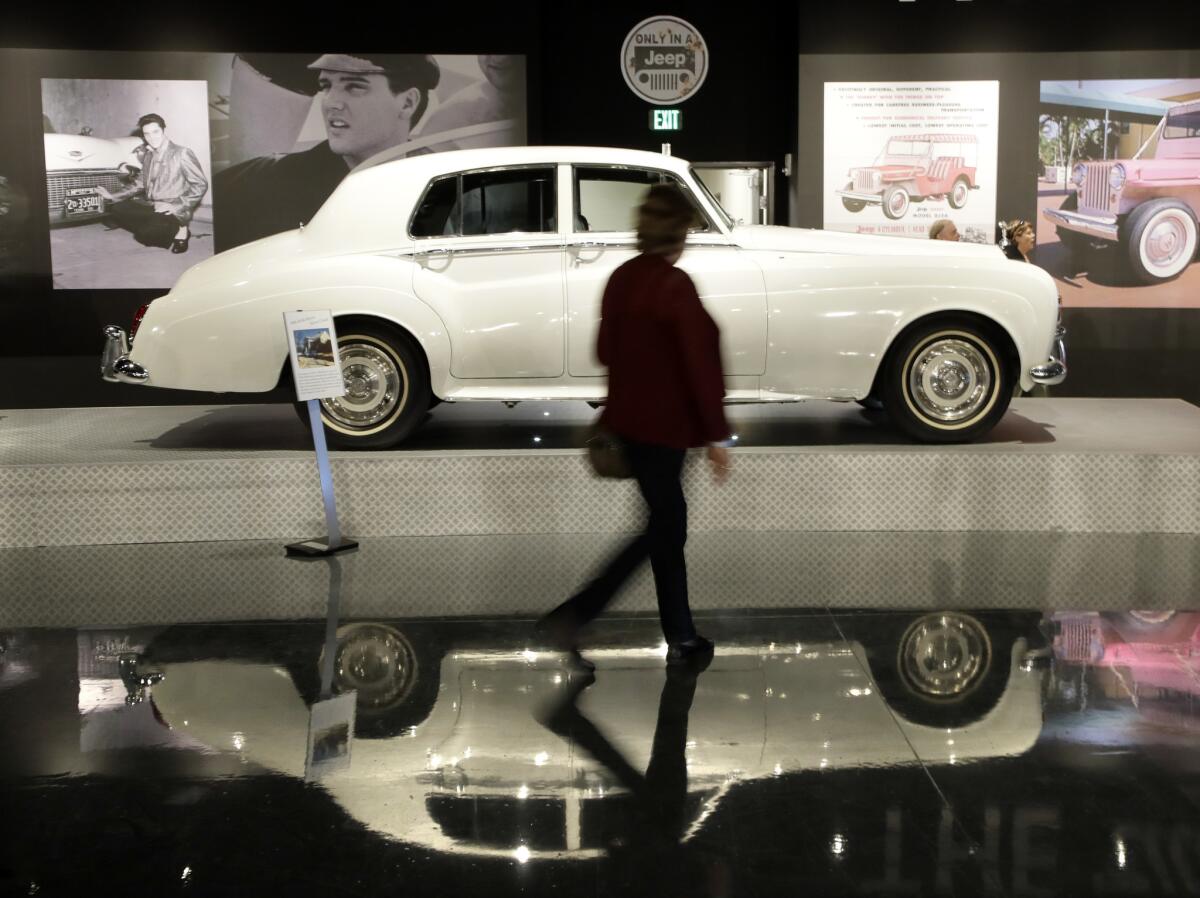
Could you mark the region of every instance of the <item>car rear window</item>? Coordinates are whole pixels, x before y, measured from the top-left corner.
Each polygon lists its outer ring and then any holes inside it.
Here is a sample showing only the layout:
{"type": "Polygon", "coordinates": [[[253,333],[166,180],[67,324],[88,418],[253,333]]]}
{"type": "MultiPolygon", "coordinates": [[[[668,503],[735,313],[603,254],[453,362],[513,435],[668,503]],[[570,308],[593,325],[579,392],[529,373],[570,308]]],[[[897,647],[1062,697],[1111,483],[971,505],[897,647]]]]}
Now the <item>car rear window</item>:
{"type": "Polygon", "coordinates": [[[1167,139],[1188,138],[1200,137],[1200,107],[1172,113],[1168,113],[1162,136],[1167,139]]]}

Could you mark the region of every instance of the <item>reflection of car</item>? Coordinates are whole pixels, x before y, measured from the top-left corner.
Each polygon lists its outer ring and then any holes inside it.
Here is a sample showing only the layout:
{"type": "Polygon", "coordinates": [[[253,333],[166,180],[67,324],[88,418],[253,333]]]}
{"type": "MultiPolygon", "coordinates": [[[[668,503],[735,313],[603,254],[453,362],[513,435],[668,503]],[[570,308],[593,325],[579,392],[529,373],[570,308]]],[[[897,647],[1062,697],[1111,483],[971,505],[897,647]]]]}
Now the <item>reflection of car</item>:
{"type": "Polygon", "coordinates": [[[694,204],[695,220],[680,265],[694,278],[706,307],[721,327],[728,402],[879,398],[897,423],[915,438],[947,443],[987,432],[1006,410],[1014,384],[1057,383],[1066,376],[1054,282],[1036,266],[1012,265],[995,247],[734,224],[683,159],[617,149],[530,147],[440,153],[360,167],[347,177],[308,225],[219,255],[188,270],[170,292],[145,308],[131,349],[121,328],[108,327],[102,372],[108,380],[217,392],[267,392],[286,375],[287,342],[280,313],[300,308],[333,310],[347,394],[321,403],[330,441],[346,448],[393,446],[417,426],[434,400],[604,399],[606,370],[595,356],[602,289],[615,268],[635,255],[634,210],[649,184],[676,182],[694,204]]]}
{"type": "Polygon", "coordinates": [[[102,186],[112,192],[122,188],[141,170],[142,149],[145,145],[140,137],[102,138],[88,136],[47,133],[43,135],[45,160],[47,197],[51,225],[98,217],[105,214],[105,201],[95,191],[102,186]]]}
{"type": "MultiPolygon", "coordinates": [[[[569,685],[559,654],[527,650],[450,650],[420,677],[386,675],[397,664],[412,665],[411,642],[396,626],[371,622],[340,628],[334,689],[358,688],[359,722],[348,768],[320,784],[345,810],[375,832],[449,852],[497,856],[587,858],[603,852],[607,842],[596,829],[597,803],[621,801],[629,794],[608,768],[533,720],[533,713],[558,699],[569,685]],[[392,713],[411,701],[428,704],[412,725],[376,738],[362,738],[362,714],[392,713]]],[[[1020,755],[1032,747],[1041,732],[1041,671],[1026,663],[1025,639],[996,638],[994,647],[1008,656],[993,662],[929,623],[935,618],[975,620],[965,615],[923,616],[913,659],[941,672],[923,681],[943,694],[958,672],[964,691],[983,686],[978,678],[999,674],[1001,688],[984,711],[958,720],[915,723],[892,706],[859,642],[724,642],[700,682],[687,722],[687,819],[694,831],[736,783],[802,771],[918,764],[941,765],[1020,755]]],[[[219,660],[158,661],[166,678],[152,690],[162,720],[190,738],[286,775],[303,777],[310,713],[291,665],[230,659],[230,643],[213,638],[219,660]]],[[[587,650],[600,669],[579,707],[596,728],[618,738],[621,752],[636,769],[645,769],[656,728],[663,675],[663,648],[610,645],[587,650]]]]}
{"type": "Polygon", "coordinates": [[[1072,193],[1059,209],[1044,209],[1043,216],[1056,225],[1059,238],[1066,249],[1080,250],[1093,240],[1120,247],[1137,279],[1148,285],[1169,280],[1181,274],[1195,258],[1197,249],[1197,220],[1200,215],[1200,101],[1171,107],[1147,142],[1128,160],[1078,163],[1070,174],[1072,193]]]}
{"type": "Polygon", "coordinates": [[[977,145],[974,135],[919,134],[891,138],[872,166],[855,167],[849,170],[850,181],[837,193],[848,211],[859,212],[869,204],[881,205],[886,218],[897,219],[904,217],[912,201],[945,198],[953,210],[966,205],[970,190],[976,189],[977,145]]]}

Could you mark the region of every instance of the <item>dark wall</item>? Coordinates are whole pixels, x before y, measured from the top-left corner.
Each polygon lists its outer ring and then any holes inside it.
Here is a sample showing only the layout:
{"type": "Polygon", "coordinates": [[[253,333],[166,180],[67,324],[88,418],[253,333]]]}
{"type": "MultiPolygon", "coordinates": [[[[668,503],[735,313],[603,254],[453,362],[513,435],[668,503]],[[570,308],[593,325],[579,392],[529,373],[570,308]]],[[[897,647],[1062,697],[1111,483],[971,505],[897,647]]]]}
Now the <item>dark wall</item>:
{"type": "MultiPolygon", "coordinates": [[[[7,46],[107,50],[294,51],[319,53],[335,47],[447,53],[510,52],[528,56],[530,140],[536,143],[613,145],[657,149],[662,139],[647,128],[647,108],[624,85],[618,63],[621,40],[634,24],[652,14],[672,14],[687,19],[704,34],[712,54],[711,71],[698,95],[684,103],[684,131],[669,136],[675,154],[698,161],[771,161],[778,167],[776,221],[787,222],[791,186],[781,173],[785,153],[803,153],[798,110],[819,84],[797,79],[800,55],[862,54],[879,57],[856,78],[895,78],[929,54],[962,53],[948,77],[988,77],[977,54],[1052,51],[1188,49],[1200,46],[1200,19],[1194,2],[1107,3],[1066,0],[846,0],[830,3],[634,3],[568,4],[544,2],[495,6],[487,15],[411,3],[400,7],[266,7],[262,14],[214,4],[156,7],[154,15],[72,16],[58,7],[25,11],[21,22],[6,23],[2,40],[7,46]],[[882,56],[906,53],[906,66],[893,65],[882,56]]],[[[101,383],[97,375],[100,326],[109,322],[127,323],[136,308],[159,291],[51,291],[48,280],[33,278],[0,293],[0,316],[21,339],[0,353],[0,407],[234,401],[239,397],[167,393],[101,383]],[[10,375],[37,382],[32,391],[10,375]]],[[[1200,382],[1194,361],[1200,345],[1200,310],[1068,310],[1072,375],[1056,395],[1182,396],[1200,404],[1200,382]]],[[[36,78],[9,57],[0,72],[0,125],[28,116],[29,103],[37,104],[36,78]]],[[[1120,68],[1109,77],[1186,77],[1195,71],[1163,71],[1161,65],[1151,73],[1120,68]]],[[[999,210],[1032,217],[1019,193],[1001,195],[999,210]]],[[[813,224],[813,205],[795,182],[798,223],[813,224]]],[[[1001,131],[1008,115],[1017,115],[1022,98],[1003,95],[1001,131]]],[[[1012,171],[1034,164],[1031,158],[1012,161],[1012,171]]]]}

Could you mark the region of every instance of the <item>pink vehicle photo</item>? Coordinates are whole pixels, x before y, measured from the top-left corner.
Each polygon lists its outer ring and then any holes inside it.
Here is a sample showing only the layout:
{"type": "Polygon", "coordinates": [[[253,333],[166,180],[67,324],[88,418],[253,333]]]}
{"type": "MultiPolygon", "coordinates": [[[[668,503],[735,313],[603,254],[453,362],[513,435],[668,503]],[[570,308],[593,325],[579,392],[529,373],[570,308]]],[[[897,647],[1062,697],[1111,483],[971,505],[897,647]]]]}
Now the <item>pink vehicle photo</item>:
{"type": "Polygon", "coordinates": [[[872,165],[852,168],[848,173],[851,180],[837,193],[847,211],[860,212],[868,205],[881,205],[885,217],[894,220],[903,218],[912,202],[944,198],[954,210],[966,206],[970,190],[976,189],[977,141],[973,135],[932,133],[891,137],[872,165]]]}
{"type": "Polygon", "coordinates": [[[1130,159],[1080,163],[1074,166],[1069,179],[1072,192],[1058,209],[1043,209],[1044,218],[1055,224],[1062,246],[1073,252],[1082,252],[1094,243],[1117,245],[1135,278],[1143,284],[1161,283],[1178,277],[1195,259],[1197,248],[1197,220],[1200,215],[1200,101],[1172,106],[1146,143],[1130,159]]]}

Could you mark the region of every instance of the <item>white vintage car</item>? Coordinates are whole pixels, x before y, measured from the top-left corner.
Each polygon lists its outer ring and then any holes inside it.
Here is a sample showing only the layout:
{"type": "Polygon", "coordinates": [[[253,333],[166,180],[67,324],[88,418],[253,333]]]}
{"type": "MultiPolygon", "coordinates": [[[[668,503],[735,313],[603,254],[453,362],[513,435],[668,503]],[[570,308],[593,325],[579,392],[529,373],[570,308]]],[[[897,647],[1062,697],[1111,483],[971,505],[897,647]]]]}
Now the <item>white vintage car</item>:
{"type": "Polygon", "coordinates": [[[379,448],[394,445],[411,433],[436,401],[604,400],[606,374],[595,353],[601,293],[612,270],[635,254],[634,211],[648,184],[676,182],[695,205],[695,221],[681,262],[721,329],[728,403],[811,400],[880,401],[903,431],[922,441],[953,442],[979,437],[1004,414],[1015,387],[1060,383],[1066,374],[1058,297],[1051,278],[1035,266],[1008,261],[996,247],[733,224],[684,159],[637,151],[597,148],[529,147],[448,152],[367,164],[351,172],[307,225],[215,256],[189,269],[169,293],[140,310],[128,340],[120,327],[107,327],[102,373],[106,379],[158,387],[220,392],[268,392],[290,375],[282,312],[296,309],[333,311],[347,393],[322,403],[327,435],[337,447],[379,448]]]}

